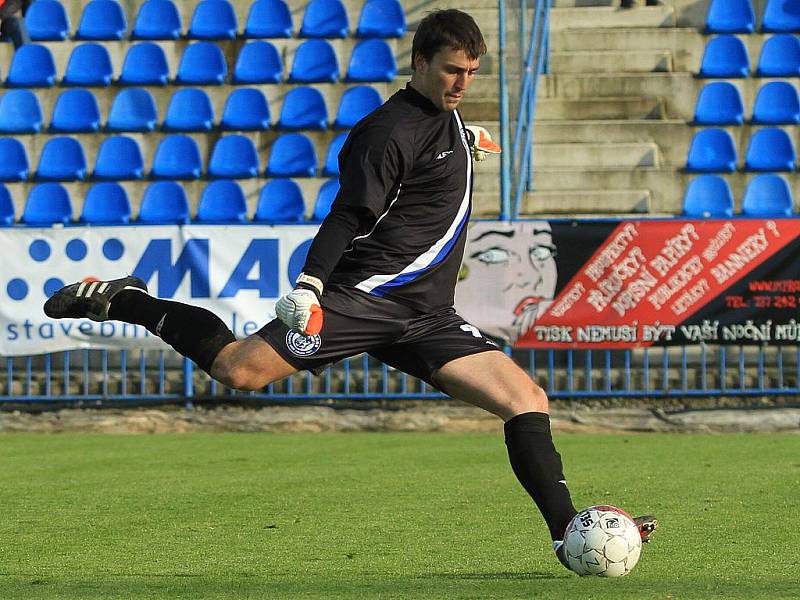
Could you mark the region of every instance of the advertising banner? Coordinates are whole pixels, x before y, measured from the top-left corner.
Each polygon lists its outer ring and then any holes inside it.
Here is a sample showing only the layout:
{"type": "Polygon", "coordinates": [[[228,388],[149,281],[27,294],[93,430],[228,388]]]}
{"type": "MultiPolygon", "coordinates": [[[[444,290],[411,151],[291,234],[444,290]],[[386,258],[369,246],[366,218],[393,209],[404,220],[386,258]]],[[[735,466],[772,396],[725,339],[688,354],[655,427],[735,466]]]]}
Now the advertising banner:
{"type": "Polygon", "coordinates": [[[512,223],[481,222],[471,225],[455,306],[464,317],[485,332],[522,348],[631,348],[662,344],[749,344],[753,343],[794,344],[800,340],[800,304],[799,219],[742,219],[694,221],[673,219],[633,221],[528,221],[512,223]]]}
{"type": "Polygon", "coordinates": [[[47,297],[64,285],[87,278],[111,279],[133,274],[146,281],[152,295],[199,305],[218,314],[239,338],[254,332],[274,317],[274,304],[279,297],[292,289],[294,280],[301,269],[317,226],[192,226],[179,227],[156,226],[136,227],[17,228],[0,231],[0,254],[3,258],[3,287],[0,291],[0,354],[8,356],[35,354],[78,348],[167,347],[142,327],[112,321],[99,323],[88,320],[51,320],[44,315],[42,307],[47,297]]]}

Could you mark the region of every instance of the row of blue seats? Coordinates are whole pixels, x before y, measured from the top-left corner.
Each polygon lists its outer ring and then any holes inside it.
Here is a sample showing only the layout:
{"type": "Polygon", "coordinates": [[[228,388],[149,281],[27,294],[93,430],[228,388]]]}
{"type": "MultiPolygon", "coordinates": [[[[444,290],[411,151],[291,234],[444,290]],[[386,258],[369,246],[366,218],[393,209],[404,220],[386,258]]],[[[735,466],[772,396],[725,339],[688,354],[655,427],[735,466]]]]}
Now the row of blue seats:
{"type": "MultiPolygon", "coordinates": [[[[753,6],[750,0],[712,0],[709,6],[706,19],[706,33],[753,33],[755,29],[755,14],[753,6]]],[[[786,0],[767,0],[763,13],[760,31],[765,32],[791,32],[800,31],[800,12],[797,8],[797,3],[786,0]]]]}
{"type": "MultiPolygon", "coordinates": [[[[114,132],[152,132],[160,125],[162,130],[176,132],[197,132],[210,131],[215,128],[215,114],[209,97],[203,90],[195,88],[179,88],[170,97],[163,122],[159,121],[158,112],[152,95],[143,88],[123,88],[113,99],[104,129],[114,132]]],[[[49,124],[49,131],[71,133],[94,132],[101,130],[101,117],[97,99],[89,90],[78,88],[63,91],[55,102],[49,124]]],[[[228,95],[218,127],[223,130],[242,131],[268,130],[271,126],[271,113],[267,99],[260,90],[252,88],[236,88],[228,95]]],[[[285,97],[280,115],[274,126],[281,130],[328,129],[328,111],[322,94],[316,88],[300,87],[289,91],[285,97]]],[[[43,130],[43,114],[38,98],[31,90],[9,90],[0,100],[0,133],[20,134],[25,133],[37,133],[43,130]]],[[[330,128],[339,130],[352,128],[359,120],[382,104],[381,96],[375,89],[368,86],[355,86],[344,90],[330,128]]]]}
{"type": "MultiPolygon", "coordinates": [[[[121,5],[113,0],[93,0],[85,5],[75,35],[75,39],[96,40],[120,40],[127,36],[128,20],[121,5]]],[[[190,39],[219,40],[236,38],[238,34],[237,18],[232,5],[227,0],[203,0],[195,6],[186,35],[190,39]]],[[[140,6],[130,35],[132,39],[166,40],[180,38],[183,33],[182,20],[176,5],[169,0],[149,0],[140,6]]],[[[291,13],[284,0],[257,0],[250,6],[246,23],[241,35],[246,38],[287,38],[292,36],[293,28],[291,13]]],[[[362,7],[355,33],[355,37],[402,37],[406,30],[406,19],[402,8],[397,0],[367,0],[362,7]]],[[[299,37],[342,38],[348,35],[349,21],[346,9],[340,0],[311,0],[305,8],[299,33],[299,37]]],[[[55,0],[39,0],[30,6],[26,15],[26,23],[31,38],[36,41],[55,41],[67,39],[71,31],[68,17],[63,6],[55,0]]]]}
{"type": "MultiPolygon", "coordinates": [[[[794,214],[794,205],[791,191],[788,182],[782,176],[773,174],[762,174],[754,177],[747,185],[743,196],[741,215],[756,218],[771,217],[788,217],[794,214]]],[[[688,217],[715,218],[732,217],[734,209],[734,198],[729,184],[723,177],[716,175],[702,175],[690,181],[683,199],[683,214],[688,217]]]]}
{"type": "MultiPolygon", "coordinates": [[[[763,128],[753,133],[749,140],[744,159],[743,170],[767,172],[778,171],[794,171],[797,167],[797,158],[794,146],[788,132],[778,128],[763,128]]],[[[715,173],[720,172],[736,172],[738,159],[735,142],[731,134],[724,129],[709,128],[698,131],[692,138],[688,152],[686,166],[686,171],[715,173]]]]}
{"type": "MultiPolygon", "coordinates": [[[[181,224],[190,222],[209,223],[242,223],[248,221],[246,201],[241,188],[234,180],[218,180],[208,184],[202,192],[196,214],[192,217],[184,188],[180,184],[170,181],[153,182],[144,190],[135,224],[181,224]]],[[[263,185],[252,221],[264,223],[298,223],[305,221],[305,204],[300,186],[290,179],[274,179],[263,185]]],[[[34,185],[28,194],[19,223],[31,226],[67,225],[72,222],[73,208],[69,193],[61,184],[51,182],[34,185]]],[[[115,182],[102,182],[94,185],[89,189],[84,200],[78,223],[100,225],[132,223],[131,206],[125,188],[115,182]]],[[[320,222],[327,215],[339,189],[338,179],[329,179],[319,188],[310,222],[320,222]]],[[[9,226],[15,224],[15,213],[8,189],[0,184],[0,225],[9,226]]]]}
{"type": "MultiPolygon", "coordinates": [[[[119,135],[109,137],[101,143],[97,152],[91,178],[99,180],[139,180],[148,176],[154,179],[198,179],[205,175],[210,179],[223,178],[239,179],[257,177],[262,173],[258,153],[252,140],[240,134],[227,135],[218,139],[211,152],[206,172],[203,168],[203,163],[197,143],[189,136],[177,134],[164,137],[156,148],[150,171],[146,172],[142,154],[137,141],[130,137],[119,135]]],[[[39,181],[81,181],[89,178],[87,162],[82,146],[76,138],[59,136],[49,139],[42,148],[37,169],[31,179],[39,181]]],[[[318,171],[317,157],[312,140],[300,133],[287,133],[276,138],[272,145],[263,175],[267,177],[315,177],[318,171]]],[[[14,137],[0,138],[0,181],[24,181],[30,177],[28,158],[22,143],[14,137]]],[[[347,137],[345,132],[332,139],[321,174],[328,176],[339,176],[338,155],[347,137]]]]}
{"type": "MultiPolygon", "coordinates": [[[[694,125],[743,125],[745,121],[745,110],[739,90],[734,84],[725,81],[707,83],[701,90],[696,101],[694,116],[694,125]]],[[[800,124],[800,97],[794,85],[785,81],[771,81],[760,87],[755,98],[750,122],[754,124],[800,124]]]]}
{"type": "MultiPolygon", "coordinates": [[[[719,35],[709,40],[705,47],[698,75],[704,78],[742,78],[750,75],[750,62],[748,52],[742,40],[733,35],[719,35]]],[[[800,77],[800,39],[792,34],[780,34],[768,38],[762,46],[754,75],[758,77],[800,77]]]]}
{"type": "MultiPolygon", "coordinates": [[[[218,45],[213,42],[201,41],[190,44],[184,49],[174,79],[171,74],[164,50],[155,42],[142,42],[131,45],[126,54],[119,76],[115,80],[111,60],[106,48],[96,42],[74,46],[61,81],[61,85],[72,86],[144,85],[161,86],[171,83],[190,85],[221,85],[229,79],[228,69],[224,54],[218,45]]],[[[265,41],[253,41],[242,45],[229,82],[235,84],[277,84],[284,80],[282,60],[275,46],[265,41]]],[[[333,47],[327,40],[307,40],[297,47],[287,81],[299,83],[334,83],[340,80],[340,67],[333,47]]],[[[397,65],[391,49],[384,40],[370,39],[355,43],[344,78],[347,82],[369,82],[392,81],[397,73],[397,65]]],[[[38,44],[25,44],[18,49],[13,56],[5,84],[10,87],[51,87],[57,83],[56,66],[51,52],[46,46],[38,44]]]]}

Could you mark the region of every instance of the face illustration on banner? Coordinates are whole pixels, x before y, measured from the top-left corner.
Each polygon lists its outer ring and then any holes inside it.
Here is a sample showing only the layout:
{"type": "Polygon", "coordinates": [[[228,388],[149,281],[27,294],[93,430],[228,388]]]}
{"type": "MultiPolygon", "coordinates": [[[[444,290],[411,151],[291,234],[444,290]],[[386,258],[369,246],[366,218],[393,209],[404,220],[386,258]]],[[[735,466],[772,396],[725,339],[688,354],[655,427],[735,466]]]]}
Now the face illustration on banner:
{"type": "Polygon", "coordinates": [[[556,249],[553,243],[550,224],[546,221],[525,221],[516,223],[486,222],[475,223],[468,232],[468,240],[456,290],[456,308],[463,317],[486,333],[512,343],[529,329],[552,303],[557,282],[556,249]]]}

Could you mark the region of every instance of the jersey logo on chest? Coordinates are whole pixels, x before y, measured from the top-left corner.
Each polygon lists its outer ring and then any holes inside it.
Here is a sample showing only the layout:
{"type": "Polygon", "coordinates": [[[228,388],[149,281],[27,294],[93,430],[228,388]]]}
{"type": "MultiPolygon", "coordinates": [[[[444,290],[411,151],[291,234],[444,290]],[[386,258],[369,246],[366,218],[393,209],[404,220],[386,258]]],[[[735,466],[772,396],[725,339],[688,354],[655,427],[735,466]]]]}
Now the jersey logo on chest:
{"type": "Polygon", "coordinates": [[[440,153],[437,155],[435,160],[439,160],[443,159],[447,157],[455,151],[451,150],[449,151],[444,151],[440,153]]]}

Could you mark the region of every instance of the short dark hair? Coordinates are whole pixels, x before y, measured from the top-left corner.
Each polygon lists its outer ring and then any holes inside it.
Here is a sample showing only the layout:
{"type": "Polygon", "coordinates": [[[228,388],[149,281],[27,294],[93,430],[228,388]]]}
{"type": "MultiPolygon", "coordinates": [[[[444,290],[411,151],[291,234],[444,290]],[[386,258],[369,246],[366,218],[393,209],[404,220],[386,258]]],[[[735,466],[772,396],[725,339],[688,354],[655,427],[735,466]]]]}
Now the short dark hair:
{"type": "Polygon", "coordinates": [[[487,49],[482,33],[471,15],[456,9],[446,9],[431,12],[420,22],[413,39],[411,57],[411,69],[415,70],[414,62],[417,55],[421,54],[428,63],[438,51],[446,47],[456,50],[463,50],[469,58],[474,60],[485,54],[487,49]]]}

